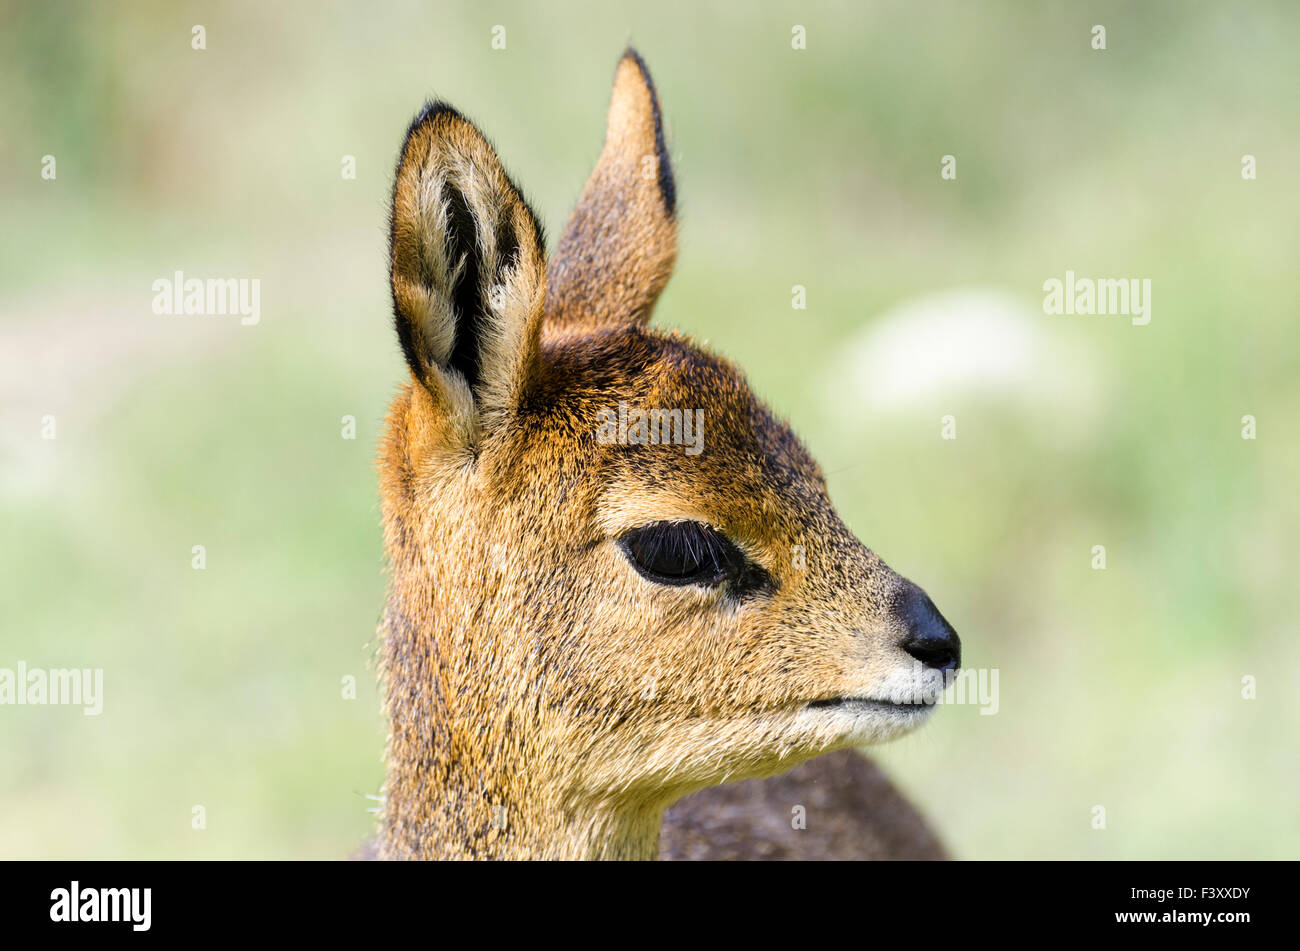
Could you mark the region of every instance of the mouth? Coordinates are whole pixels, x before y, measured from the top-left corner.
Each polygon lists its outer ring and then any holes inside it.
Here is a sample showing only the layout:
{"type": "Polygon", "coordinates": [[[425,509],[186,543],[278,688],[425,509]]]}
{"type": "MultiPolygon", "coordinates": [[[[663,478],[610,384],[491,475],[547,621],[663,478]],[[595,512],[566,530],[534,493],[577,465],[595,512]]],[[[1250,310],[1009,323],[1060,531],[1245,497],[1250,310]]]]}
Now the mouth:
{"type": "Polygon", "coordinates": [[[810,710],[840,710],[851,713],[871,712],[885,712],[893,715],[914,716],[930,712],[936,704],[932,701],[899,702],[891,700],[866,697],[841,696],[809,702],[805,707],[810,710]]]}
{"type": "Polygon", "coordinates": [[[848,694],[820,699],[806,703],[801,707],[798,722],[819,742],[863,746],[886,742],[909,733],[927,723],[934,712],[935,702],[927,702],[924,696],[907,695],[885,698],[876,696],[848,694]]]}

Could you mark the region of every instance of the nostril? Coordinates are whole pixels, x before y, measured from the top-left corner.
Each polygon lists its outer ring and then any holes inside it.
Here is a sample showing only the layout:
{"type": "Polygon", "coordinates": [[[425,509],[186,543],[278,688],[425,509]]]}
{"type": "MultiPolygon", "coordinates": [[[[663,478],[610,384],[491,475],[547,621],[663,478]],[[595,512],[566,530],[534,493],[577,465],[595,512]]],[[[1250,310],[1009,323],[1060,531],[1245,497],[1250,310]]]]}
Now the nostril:
{"type": "Polygon", "coordinates": [[[908,628],[908,636],[901,646],[908,654],[929,668],[945,671],[956,669],[960,663],[960,641],[958,635],[925,594],[918,589],[915,596],[908,599],[908,603],[902,614],[908,628]]]}
{"type": "Polygon", "coordinates": [[[947,642],[940,642],[925,640],[910,640],[902,645],[907,653],[929,668],[945,671],[956,669],[959,664],[959,650],[947,642]]]}

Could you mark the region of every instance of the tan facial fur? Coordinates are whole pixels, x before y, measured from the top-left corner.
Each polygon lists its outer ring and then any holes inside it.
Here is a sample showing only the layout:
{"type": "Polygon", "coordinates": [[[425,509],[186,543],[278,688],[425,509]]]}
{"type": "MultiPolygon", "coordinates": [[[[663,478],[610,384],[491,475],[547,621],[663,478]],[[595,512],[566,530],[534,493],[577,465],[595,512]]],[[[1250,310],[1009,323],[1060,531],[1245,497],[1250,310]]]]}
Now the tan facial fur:
{"type": "Polygon", "coordinates": [[[381,630],[386,703],[391,720],[381,853],[385,857],[653,857],[663,809],[686,792],[730,779],[774,774],[826,751],[889,739],[922,723],[931,707],[807,707],[819,699],[889,697],[915,665],[897,607],[917,590],[853,537],[833,510],[820,470],[788,428],[755,399],[737,368],[678,334],[651,329],[647,321],[677,254],[673,187],[655,92],[642,62],[629,50],[617,70],[604,150],[547,271],[540,227],[485,140],[469,122],[447,107],[431,106],[412,124],[394,183],[392,282],[397,324],[413,377],[392,403],[380,461],[382,502],[391,584],[381,630]],[[665,585],[643,578],[618,544],[625,531],[665,520],[701,522],[724,533],[764,574],[757,587],[665,585]],[[620,405],[702,409],[703,449],[693,456],[677,444],[631,445],[598,441],[599,415],[620,405]]]}

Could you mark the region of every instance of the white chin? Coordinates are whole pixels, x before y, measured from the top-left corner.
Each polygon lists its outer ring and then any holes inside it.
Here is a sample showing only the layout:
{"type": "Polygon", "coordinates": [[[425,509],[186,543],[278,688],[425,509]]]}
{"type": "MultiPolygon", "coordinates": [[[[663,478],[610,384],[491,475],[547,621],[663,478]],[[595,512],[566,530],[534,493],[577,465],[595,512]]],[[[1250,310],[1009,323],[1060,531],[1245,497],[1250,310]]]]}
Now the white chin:
{"type": "Polygon", "coordinates": [[[895,704],[881,701],[844,699],[835,704],[804,708],[798,715],[798,723],[813,732],[824,735],[832,734],[841,741],[847,740],[856,746],[884,742],[912,731],[928,720],[934,709],[933,705],[919,704],[895,704]]]}

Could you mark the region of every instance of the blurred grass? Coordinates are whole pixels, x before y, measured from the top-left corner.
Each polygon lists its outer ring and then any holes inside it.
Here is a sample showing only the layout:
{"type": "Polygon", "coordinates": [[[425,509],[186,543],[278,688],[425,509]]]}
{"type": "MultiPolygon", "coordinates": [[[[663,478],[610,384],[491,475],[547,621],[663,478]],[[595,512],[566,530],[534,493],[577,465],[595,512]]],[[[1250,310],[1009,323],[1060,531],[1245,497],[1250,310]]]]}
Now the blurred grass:
{"type": "Polygon", "coordinates": [[[499,5],[480,13],[415,2],[378,11],[341,5],[229,3],[199,13],[159,2],[120,7],[57,2],[0,12],[0,191],[8,226],[0,234],[0,393],[0,665],[104,667],[106,713],[96,719],[62,708],[0,708],[0,856],[342,857],[368,833],[384,735],[368,650],[384,589],[372,455],[386,403],[404,372],[389,328],[383,233],[391,166],[405,123],[427,95],[446,97],[483,126],[556,238],[599,149],[612,65],[630,39],[650,63],[666,111],[682,203],[682,257],[657,313],[736,359],[821,458],[842,514],[869,546],[926,587],[964,637],[967,664],[1001,669],[1001,712],[956,706],[879,755],[964,857],[1297,857],[1296,553],[1299,383],[1295,337],[1300,13],[1282,2],[1223,12],[1208,4],[832,4],[499,5]],[[1103,413],[1085,440],[1057,438],[1079,422],[1065,413],[983,399],[917,405],[882,419],[818,395],[849,339],[898,302],[954,287],[997,287],[1040,313],[1041,283],[1065,272],[1153,279],[1153,322],[1040,317],[1039,331],[1099,369],[1103,413]],[[173,271],[262,278],[262,323],[152,315],[150,281],[173,271]],[[938,440],[939,414],[958,415],[959,439],[938,440]],[[958,182],[939,181],[939,156],[958,156],[958,182]],[[1241,154],[1258,156],[1259,181],[1240,180],[1241,154]],[[1088,48],[1091,24],[1107,25],[1108,51],[1088,48]],[[1259,700],[1238,699],[1243,674],[1259,677],[1259,700]],[[809,310],[790,310],[790,285],[808,287],[809,310]],[[790,51],[791,24],[807,26],[808,50],[790,51]],[[1089,569],[1091,545],[1107,545],[1108,570],[1089,569]],[[1238,438],[1244,413],[1259,419],[1258,441],[1238,438]],[[58,440],[38,438],[43,414],[58,416],[58,440]],[[193,22],[206,25],[207,50],[189,49],[193,22]],[[492,25],[507,26],[507,51],[490,50],[492,25]],[[57,157],[57,181],[40,180],[42,155],[57,157]],[[357,156],[358,180],[341,180],[342,155],[357,156]],[[190,569],[192,545],[206,545],[208,569],[190,569]],[[190,829],[192,805],[207,807],[207,830],[190,829]],[[340,439],[341,416],[356,416],[357,440],[340,439]],[[1095,804],[1107,807],[1107,832],[1088,825],[1095,804]],[[340,679],[357,677],[357,700],[341,700],[340,679]]]}

